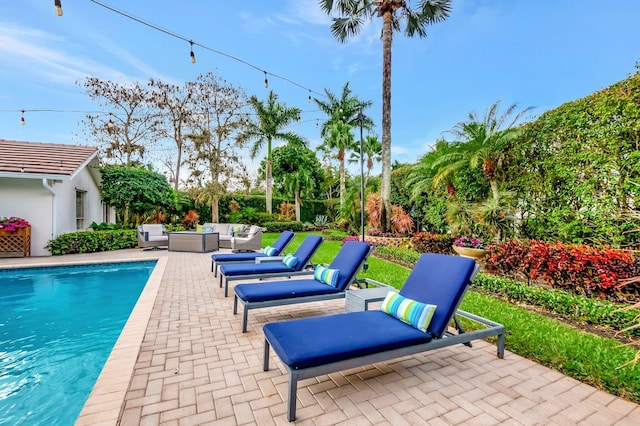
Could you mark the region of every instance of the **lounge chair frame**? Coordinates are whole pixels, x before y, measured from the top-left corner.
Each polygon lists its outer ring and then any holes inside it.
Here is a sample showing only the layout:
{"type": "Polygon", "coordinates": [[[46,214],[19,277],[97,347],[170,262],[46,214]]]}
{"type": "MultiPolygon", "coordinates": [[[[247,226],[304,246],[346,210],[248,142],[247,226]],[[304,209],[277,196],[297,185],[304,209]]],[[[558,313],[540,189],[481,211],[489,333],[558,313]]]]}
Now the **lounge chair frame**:
{"type": "MultiPolygon", "coordinates": [[[[224,296],[227,297],[228,295],[229,281],[237,281],[251,279],[258,279],[260,280],[272,278],[290,278],[295,276],[308,275],[313,274],[313,269],[315,266],[310,262],[308,262],[300,271],[289,271],[266,273],[226,276],[221,273],[219,280],[219,287],[222,288],[224,283],[224,296]]],[[[280,261],[280,263],[285,256],[272,256],[270,257],[264,257],[256,258],[255,263],[260,263],[274,261],[280,261]]]]}
{"type": "MultiPolygon", "coordinates": [[[[497,336],[497,356],[503,359],[505,346],[505,329],[503,325],[470,313],[457,309],[450,320],[454,322],[457,334],[447,330],[440,338],[435,338],[427,343],[410,346],[330,363],[301,369],[293,369],[284,363],[281,364],[289,374],[287,419],[291,422],[295,420],[296,414],[297,385],[299,380],[310,378],[385,361],[459,344],[470,346],[472,341],[497,336]],[[462,317],[482,325],[484,329],[466,332],[462,329],[456,316],[462,317]]],[[[265,336],[263,371],[269,371],[270,343],[265,336]]],[[[477,265],[472,277],[477,273],[479,266],[477,265]]],[[[369,280],[370,284],[376,284],[375,281],[369,280]]],[[[460,302],[465,297],[463,293],[460,302]]]]}
{"type": "Polygon", "coordinates": [[[277,306],[283,306],[293,304],[307,303],[321,301],[345,298],[347,291],[350,291],[349,288],[354,282],[364,282],[367,280],[356,280],[357,275],[364,265],[371,252],[371,248],[359,264],[354,270],[354,272],[349,279],[344,290],[333,293],[318,295],[313,295],[300,297],[279,299],[266,301],[256,302],[245,301],[239,298],[237,294],[234,294],[234,299],[233,314],[237,315],[238,300],[243,304],[243,309],[242,332],[244,333],[247,331],[248,311],[252,309],[258,309],[277,306]]]}
{"type": "MultiPolygon", "coordinates": [[[[218,277],[218,270],[219,266],[226,264],[240,264],[244,263],[246,264],[255,263],[255,259],[258,257],[268,257],[259,255],[250,260],[233,260],[217,261],[212,258],[211,271],[214,272],[214,277],[218,277]]],[[[295,235],[294,233],[291,233],[291,237],[287,240],[285,242],[282,246],[278,253],[278,255],[283,252],[290,243],[294,239],[295,235]]]]}

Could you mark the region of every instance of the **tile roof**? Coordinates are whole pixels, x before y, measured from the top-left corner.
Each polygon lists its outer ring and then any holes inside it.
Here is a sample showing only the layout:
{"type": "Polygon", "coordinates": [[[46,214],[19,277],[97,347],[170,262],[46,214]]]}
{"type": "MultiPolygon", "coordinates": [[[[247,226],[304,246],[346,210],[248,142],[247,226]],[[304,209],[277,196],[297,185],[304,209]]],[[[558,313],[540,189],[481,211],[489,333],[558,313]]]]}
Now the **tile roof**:
{"type": "Polygon", "coordinates": [[[85,146],[45,143],[26,142],[0,139],[0,174],[13,173],[18,173],[44,175],[58,175],[62,177],[71,176],[97,156],[97,148],[85,146]]]}

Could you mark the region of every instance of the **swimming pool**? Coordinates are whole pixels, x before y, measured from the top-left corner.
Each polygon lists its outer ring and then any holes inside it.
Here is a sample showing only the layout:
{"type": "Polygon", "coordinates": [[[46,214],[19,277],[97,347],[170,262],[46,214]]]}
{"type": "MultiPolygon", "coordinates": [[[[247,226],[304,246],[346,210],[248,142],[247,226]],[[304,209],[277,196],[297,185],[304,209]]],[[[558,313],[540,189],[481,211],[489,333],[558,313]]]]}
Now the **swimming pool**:
{"type": "Polygon", "coordinates": [[[75,421],[155,265],[156,261],[136,262],[42,268],[0,270],[0,424],[22,425],[41,424],[72,425],[75,421]]]}

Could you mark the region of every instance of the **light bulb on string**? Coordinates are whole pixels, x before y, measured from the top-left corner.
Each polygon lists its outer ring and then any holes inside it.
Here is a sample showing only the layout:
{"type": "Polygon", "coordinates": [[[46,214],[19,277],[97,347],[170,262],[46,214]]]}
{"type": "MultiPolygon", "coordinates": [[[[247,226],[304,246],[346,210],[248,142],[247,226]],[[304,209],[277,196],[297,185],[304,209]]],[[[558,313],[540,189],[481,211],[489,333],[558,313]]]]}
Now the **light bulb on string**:
{"type": "Polygon", "coordinates": [[[311,89],[309,89],[309,91],[308,102],[311,103],[312,101],[311,93],[311,89]]]}
{"type": "Polygon", "coordinates": [[[268,89],[269,85],[267,77],[267,72],[265,71],[263,71],[265,75],[264,85],[266,89],[267,87],[268,89]]]}
{"type": "Polygon", "coordinates": [[[190,41],[190,46],[191,48],[190,53],[191,63],[195,64],[196,62],[196,58],[193,49],[193,41],[190,41]]]}
{"type": "Polygon", "coordinates": [[[54,0],[54,9],[57,16],[63,16],[63,13],[61,4],[61,0],[54,0]]]}
{"type": "Polygon", "coordinates": [[[319,126],[319,119],[316,119],[316,128],[320,127],[319,126]]]}
{"type": "Polygon", "coordinates": [[[23,110],[22,109],[22,114],[20,122],[21,126],[25,126],[26,122],[25,121],[24,115],[25,111],[23,110]]]}

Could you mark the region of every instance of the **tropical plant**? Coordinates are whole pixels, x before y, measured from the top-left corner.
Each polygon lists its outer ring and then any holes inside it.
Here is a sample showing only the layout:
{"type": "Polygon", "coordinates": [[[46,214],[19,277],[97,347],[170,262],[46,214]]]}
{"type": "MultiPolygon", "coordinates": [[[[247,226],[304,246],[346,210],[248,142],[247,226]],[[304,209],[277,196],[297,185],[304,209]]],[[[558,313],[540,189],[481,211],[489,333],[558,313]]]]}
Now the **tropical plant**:
{"type": "Polygon", "coordinates": [[[254,141],[251,151],[251,158],[255,158],[257,154],[265,144],[267,145],[266,168],[266,213],[272,213],[272,141],[282,140],[297,145],[306,146],[305,140],[294,132],[283,131],[286,127],[299,119],[300,108],[289,108],[283,103],[278,102],[278,96],[271,90],[266,101],[261,101],[254,95],[249,100],[249,104],[253,109],[257,117],[255,121],[250,120],[245,123],[245,127],[239,132],[238,139],[242,144],[246,141],[254,141]]]}
{"type": "MultiPolygon", "coordinates": [[[[343,87],[340,98],[327,89],[325,89],[327,101],[315,99],[317,106],[329,117],[322,125],[320,134],[324,139],[321,149],[326,152],[330,152],[334,150],[338,151],[336,157],[339,162],[340,186],[340,205],[344,205],[346,179],[345,174],[345,152],[356,149],[355,139],[351,132],[354,116],[372,105],[372,101],[362,101],[352,95],[348,81],[343,87]]],[[[362,116],[362,127],[370,130],[373,126],[373,121],[366,116],[362,116]]]]}
{"type": "Polygon", "coordinates": [[[521,110],[512,119],[511,117],[517,107],[516,103],[512,105],[501,115],[497,115],[500,104],[499,100],[489,107],[481,120],[475,112],[469,113],[467,121],[457,123],[449,132],[459,140],[453,151],[442,155],[432,164],[439,169],[434,177],[434,182],[437,183],[449,177],[452,173],[468,167],[473,168],[481,166],[483,175],[489,181],[493,199],[499,199],[499,174],[508,154],[508,144],[521,133],[515,126],[524,115],[530,111],[531,107],[521,110]]]}
{"type": "Polygon", "coordinates": [[[307,148],[289,144],[275,148],[272,155],[273,161],[273,177],[277,188],[286,193],[287,196],[293,196],[295,205],[295,216],[297,221],[301,220],[302,195],[308,198],[313,195],[314,191],[319,187],[323,177],[321,166],[314,152],[307,148]]]}
{"type": "MultiPolygon", "coordinates": [[[[381,153],[382,147],[381,143],[376,135],[367,135],[363,140],[362,148],[363,160],[366,165],[367,172],[364,176],[364,186],[366,187],[371,171],[376,163],[381,161],[381,153]]],[[[359,147],[351,153],[349,163],[360,163],[360,152],[359,147]]]]}
{"type": "Polygon", "coordinates": [[[335,12],[340,16],[332,18],[333,22],[331,28],[332,33],[338,41],[345,42],[348,38],[357,36],[364,25],[364,21],[376,17],[382,17],[383,76],[382,87],[382,156],[381,219],[384,230],[388,230],[390,226],[391,194],[390,188],[391,182],[391,53],[393,33],[401,30],[400,20],[405,20],[404,34],[410,37],[417,36],[426,37],[426,26],[448,19],[451,8],[451,0],[422,0],[415,2],[408,0],[318,0],[323,11],[330,15],[335,12]]]}

